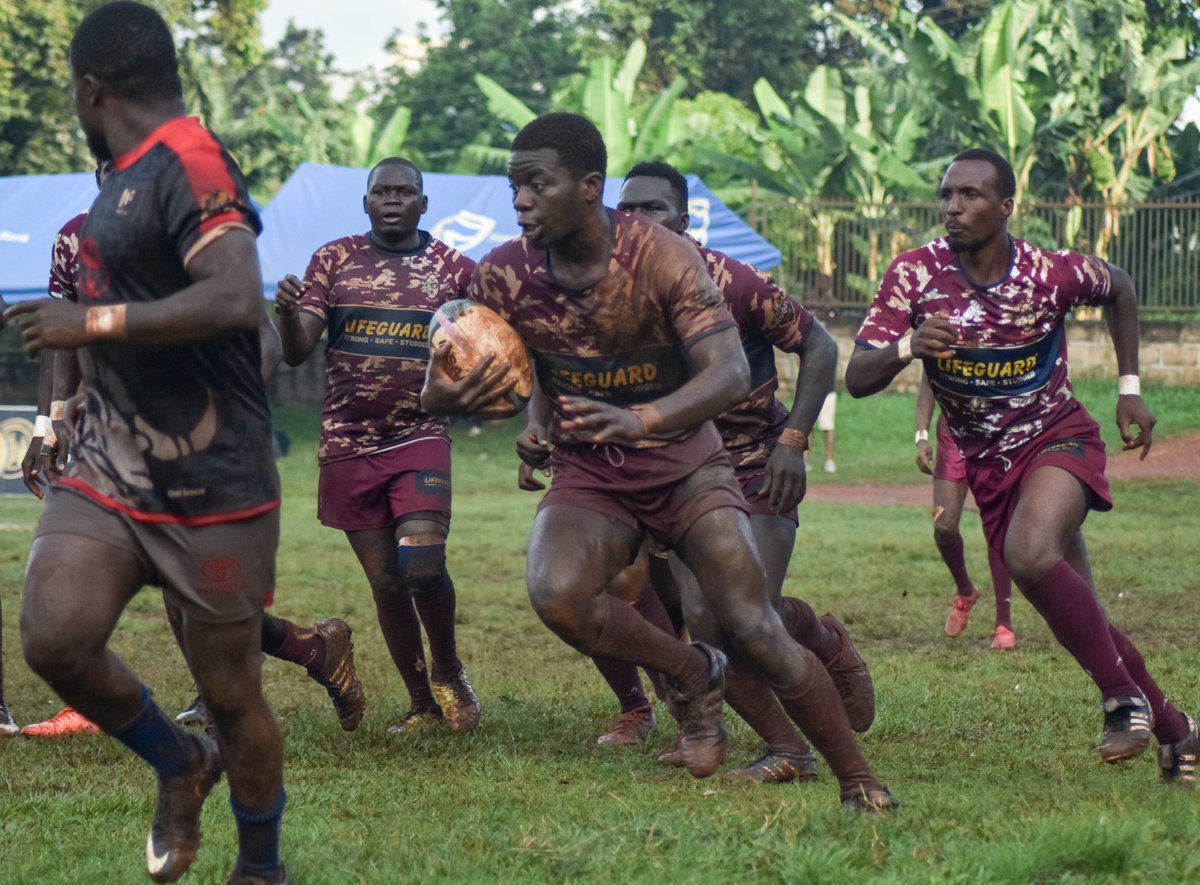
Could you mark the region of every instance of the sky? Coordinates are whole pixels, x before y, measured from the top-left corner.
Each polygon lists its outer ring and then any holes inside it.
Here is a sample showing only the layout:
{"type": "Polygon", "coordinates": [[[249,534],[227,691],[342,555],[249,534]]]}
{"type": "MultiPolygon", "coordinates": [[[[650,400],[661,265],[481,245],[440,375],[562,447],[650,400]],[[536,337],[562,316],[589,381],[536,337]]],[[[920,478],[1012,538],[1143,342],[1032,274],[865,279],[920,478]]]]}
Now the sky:
{"type": "Polygon", "coordinates": [[[389,59],[382,46],[395,29],[405,37],[418,37],[418,23],[424,22],[431,33],[438,33],[438,10],[433,0],[270,0],[261,20],[264,43],[272,46],[283,36],[289,18],[302,28],[323,30],[325,37],[325,48],[337,58],[338,67],[344,70],[360,70],[370,67],[385,67],[389,59]]]}

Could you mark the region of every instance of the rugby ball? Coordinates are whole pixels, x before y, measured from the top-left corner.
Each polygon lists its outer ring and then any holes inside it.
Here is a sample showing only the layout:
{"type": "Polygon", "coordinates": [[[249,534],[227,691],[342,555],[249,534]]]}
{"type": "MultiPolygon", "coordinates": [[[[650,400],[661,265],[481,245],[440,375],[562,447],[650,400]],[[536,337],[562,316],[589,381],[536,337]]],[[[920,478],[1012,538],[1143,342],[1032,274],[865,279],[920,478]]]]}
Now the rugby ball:
{"type": "Polygon", "coordinates": [[[464,298],[443,303],[435,313],[429,326],[429,342],[431,350],[447,344],[448,369],[455,381],[468,374],[490,353],[496,354],[493,366],[509,363],[509,370],[516,378],[516,385],[500,399],[477,413],[485,417],[501,418],[515,415],[525,408],[531,396],[533,384],[532,364],[525,346],[513,328],[492,309],[464,298]]]}

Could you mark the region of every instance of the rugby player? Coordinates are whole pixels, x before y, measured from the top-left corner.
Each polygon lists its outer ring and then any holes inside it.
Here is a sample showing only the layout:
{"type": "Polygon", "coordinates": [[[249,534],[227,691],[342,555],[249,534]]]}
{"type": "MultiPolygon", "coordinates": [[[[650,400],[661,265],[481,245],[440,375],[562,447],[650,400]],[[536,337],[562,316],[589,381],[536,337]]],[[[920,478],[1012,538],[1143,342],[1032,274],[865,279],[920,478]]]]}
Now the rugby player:
{"type": "MultiPolygon", "coordinates": [[[[919,470],[933,478],[933,516],[935,544],[956,585],[956,596],[944,626],[945,635],[957,637],[966,630],[971,610],[979,597],[978,589],[970,577],[965,561],[963,540],[959,528],[963,508],[968,490],[966,467],[944,415],[940,415],[936,427],[937,454],[931,445],[929,432],[934,406],[934,395],[927,379],[922,371],[915,410],[916,463],[919,470]]],[[[995,625],[990,646],[996,650],[1013,650],[1017,642],[1011,621],[1011,580],[1000,552],[988,545],[988,560],[996,606],[995,625]]]]}
{"type": "MultiPolygon", "coordinates": [[[[734,322],[694,246],[656,224],[605,208],[601,199],[607,158],[603,140],[593,124],[575,114],[553,113],[532,120],[514,139],[507,169],[522,236],[491,251],[475,271],[469,294],[510,321],[532,353],[541,393],[554,415],[546,439],[518,438],[521,458],[538,467],[545,465],[553,442],[554,479],[533,523],[527,563],[527,587],[536,613],[556,635],[586,655],[611,657],[665,673],[681,713],[681,761],[695,777],[709,776],[724,762],[726,739],[722,712],[725,654],[707,643],[687,644],[651,625],[628,604],[604,592],[610,581],[636,557],[643,532],[675,551],[697,579],[704,601],[737,651],[759,665],[783,705],[838,776],[842,800],[857,809],[884,810],[895,801],[871,772],[858,747],[831,678],[813,655],[790,640],[770,601],[746,512],[746,502],[711,419],[749,396],[751,376],[734,322]]],[[[511,388],[515,380],[502,359],[495,373],[488,358],[458,382],[452,379],[445,346],[433,352],[421,401],[429,411],[445,414],[479,411],[511,388]]]]}
{"type": "Polygon", "coordinates": [[[314,254],[302,280],[291,274],[280,281],[275,299],[285,362],[295,367],[308,358],[327,329],[329,342],[325,352],[327,382],[319,452],[318,517],[323,524],[344,531],[371,586],[381,631],[409,694],[409,709],[390,730],[398,734],[443,721],[454,731],[471,731],[479,724],[480,706],[457,651],[455,632],[456,593],[446,566],[446,546],[451,514],[450,442],[447,419],[422,411],[419,399],[429,355],[427,336],[432,315],[444,302],[463,297],[475,263],[418,227],[429,205],[420,171],[408,160],[393,156],[378,163],[368,175],[363,205],[371,230],[329,242],[314,254]],[[426,667],[421,630],[423,624],[429,640],[432,669],[426,667]]]}
{"type": "Polygon", "coordinates": [[[1106,763],[1136,758],[1157,737],[1162,778],[1171,783],[1194,787],[1198,735],[1195,721],[1172,705],[1149,674],[1138,648],[1109,621],[1095,591],[1081,528],[1087,513],[1113,507],[1104,473],[1105,453],[1097,425],[1073,394],[1068,376],[1064,317],[1076,305],[1104,305],[1120,375],[1115,419],[1126,449],[1149,454],[1155,417],[1139,395],[1137,300],[1129,274],[1096,257],[1073,252],[1049,252],[1010,236],[1006,226],[1014,207],[1015,176],[1006,159],[989,150],[976,148],[957,155],[940,182],[940,202],[947,235],[896,258],[888,269],[856,339],[856,348],[846,371],[847,389],[857,398],[881,391],[912,359],[921,359],[935,395],[963,457],[989,545],[1001,553],[1013,580],[1099,689],[1104,721],[1099,753],[1106,763]]]}
{"type": "Polygon", "coordinates": [[[261,617],[274,588],[279,498],[258,334],[264,314],[255,236],[260,226],[237,167],[212,134],[186,115],[173,37],[159,13],[136,2],[115,2],[86,15],[71,40],[69,55],[76,111],[91,151],[115,166],[82,227],[77,275],[81,303],[43,298],[9,308],[29,351],[78,348],[86,401],[72,433],[72,460],[59,482],[49,487],[27,569],[20,626],[27,663],[65,700],[148,763],[158,777],[158,797],[146,848],[147,869],[155,882],[175,881],[189,868],[199,847],[201,805],[225,770],[238,834],[238,854],[230,882],[285,882],[288,876],[278,854],[284,802],[281,732],[261,690],[261,617]],[[217,742],[178,727],[106,643],[122,611],[144,584],[158,582],[183,613],[184,655],[215,723],[217,742]]]}
{"type": "MultiPolygon", "coordinates": [[[[853,729],[865,732],[874,716],[874,694],[868,671],[839,622],[829,616],[819,619],[803,600],[781,597],[781,588],[794,545],[798,504],[805,492],[807,440],[836,375],[837,346],[824,327],[761,271],[698,243],[685,233],[689,225],[687,180],[675,168],[663,162],[639,163],[627,173],[616,209],[637,213],[684,237],[702,254],[708,273],[733,316],[752,375],[752,393],[745,401],[714,420],[747,501],[751,528],[765,567],[771,599],[793,638],[818,655],[839,688],[853,729]],[[795,395],[791,412],[775,397],[778,386],[774,349],[799,357],[795,395]]],[[[725,699],[766,742],[767,753],[749,765],[729,773],[732,778],[774,783],[816,777],[816,759],[779,705],[761,673],[731,650],[725,699]]],[[[634,666],[603,659],[596,663],[625,707],[633,705],[641,688],[634,666]]],[[[640,707],[625,708],[614,729],[601,738],[601,743],[626,743],[654,721],[643,693],[640,707]]],[[[702,611],[688,612],[699,621],[688,624],[694,636],[720,642],[720,631],[702,611]]],[[[694,578],[674,560],[674,580],[694,584],[694,578]]],[[[660,754],[660,760],[669,762],[677,756],[674,746],[660,754]]],[[[655,596],[654,589],[647,586],[642,595],[655,596]]],[[[652,604],[639,599],[639,611],[652,604]]],[[[685,598],[698,598],[693,590],[685,598]]]]}

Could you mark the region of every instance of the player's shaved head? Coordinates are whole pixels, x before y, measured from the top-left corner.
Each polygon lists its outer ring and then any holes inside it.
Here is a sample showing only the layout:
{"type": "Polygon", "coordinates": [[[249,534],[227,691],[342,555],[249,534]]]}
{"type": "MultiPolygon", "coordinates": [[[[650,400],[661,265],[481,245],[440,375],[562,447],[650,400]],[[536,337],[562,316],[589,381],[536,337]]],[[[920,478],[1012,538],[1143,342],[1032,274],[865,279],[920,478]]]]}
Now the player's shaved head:
{"type": "Polygon", "coordinates": [[[688,207],[689,189],[685,178],[673,165],[660,161],[648,161],[636,164],[628,172],[625,177],[626,181],[638,177],[645,177],[662,179],[668,182],[672,192],[678,203],[679,212],[686,212],[688,207]]]}
{"type": "Polygon", "coordinates": [[[388,157],[378,162],[369,172],[367,184],[368,191],[377,171],[384,167],[400,167],[408,169],[412,172],[414,181],[423,193],[423,178],[422,174],[416,165],[410,159],[399,157],[388,157]]]}
{"type": "Polygon", "coordinates": [[[72,39],[69,51],[70,64],[74,75],[79,78],[90,75],[124,98],[149,100],[178,98],[182,96],[175,45],[168,26],[158,12],[148,6],[128,0],[119,0],[97,8],[82,20],[72,39]]]}
{"type": "Polygon", "coordinates": [[[996,172],[999,195],[1002,199],[1014,198],[1016,193],[1016,181],[1013,168],[1005,158],[996,152],[985,148],[973,148],[964,151],[955,156],[952,162],[967,161],[972,160],[985,162],[991,165],[996,172]]]}
{"type": "Polygon", "coordinates": [[[580,177],[593,173],[604,176],[607,168],[607,154],[602,135],[593,123],[580,115],[562,112],[556,112],[540,116],[526,125],[513,140],[512,152],[551,149],[555,151],[561,164],[580,177]]]}

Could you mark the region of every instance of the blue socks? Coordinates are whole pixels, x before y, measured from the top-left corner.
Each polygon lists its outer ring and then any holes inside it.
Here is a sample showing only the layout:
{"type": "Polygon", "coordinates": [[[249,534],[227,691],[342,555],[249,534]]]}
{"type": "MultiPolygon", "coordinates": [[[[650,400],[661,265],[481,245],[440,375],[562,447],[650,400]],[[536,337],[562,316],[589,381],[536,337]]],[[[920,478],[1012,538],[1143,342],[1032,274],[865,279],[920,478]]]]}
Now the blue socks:
{"type": "Polygon", "coordinates": [[[171,721],[163,711],[152,701],[149,689],[143,685],[143,706],[135,718],[119,732],[111,733],[113,737],[122,743],[151,766],[162,780],[190,773],[196,768],[195,743],[188,733],[171,721]]]}

